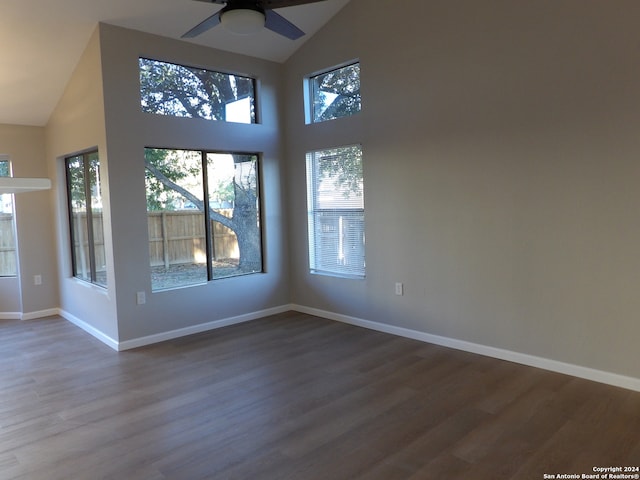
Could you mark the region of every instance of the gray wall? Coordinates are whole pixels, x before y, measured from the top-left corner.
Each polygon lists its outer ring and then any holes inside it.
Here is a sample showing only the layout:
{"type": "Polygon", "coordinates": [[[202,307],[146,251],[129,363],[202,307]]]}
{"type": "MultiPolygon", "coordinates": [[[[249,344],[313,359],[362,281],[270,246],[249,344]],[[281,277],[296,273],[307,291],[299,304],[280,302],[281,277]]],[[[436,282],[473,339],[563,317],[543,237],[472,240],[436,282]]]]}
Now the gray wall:
{"type": "Polygon", "coordinates": [[[282,151],[280,109],[281,65],[108,25],[99,24],[46,128],[46,154],[54,184],[55,212],[59,265],[59,303],[63,315],[115,347],[127,341],[193,328],[220,320],[251,315],[288,304],[288,263],[282,200],[282,151]],[[215,281],[201,286],[151,293],[144,173],[144,150],[146,146],[261,152],[265,273],[215,281]],[[261,95],[259,101],[260,124],[245,125],[144,114],[140,107],[138,60],[140,56],[248,75],[258,79],[261,95]],[[64,173],[64,158],[69,155],[97,147],[99,151],[104,200],[104,224],[108,282],[106,290],[80,281],[72,277],[64,173]],[[146,304],[136,305],[136,292],[146,292],[146,304]]]}
{"type": "Polygon", "coordinates": [[[107,255],[108,290],[103,289],[75,279],[72,272],[70,249],[64,158],[75,153],[97,148],[101,159],[101,174],[104,179],[108,164],[107,159],[101,56],[98,30],[92,36],[71,78],[46,127],[47,162],[53,183],[56,202],[56,225],[59,286],[59,305],[64,316],[77,322],[81,322],[89,330],[113,341],[118,338],[113,268],[112,232],[110,226],[109,190],[107,184],[103,190],[105,197],[105,247],[107,255]]]}
{"type": "MultiPolygon", "coordinates": [[[[26,217],[43,220],[28,226],[29,243],[21,245],[24,279],[41,272],[46,285],[25,295],[25,310],[59,307],[113,340],[125,341],[291,304],[639,378],[637,340],[640,336],[638,283],[640,230],[637,211],[640,140],[640,66],[637,61],[639,4],[634,0],[538,0],[532,1],[404,0],[401,8],[392,0],[353,0],[324,28],[313,37],[284,66],[105,25],[97,30],[46,130],[46,167],[34,160],[25,175],[48,174],[57,186],[52,193],[25,198],[26,217]],[[263,200],[266,273],[214,282],[209,285],[150,294],[142,151],[147,146],[263,151],[263,200]],[[367,228],[367,278],[357,281],[308,274],[304,157],[308,150],[354,143],[363,144],[367,228]],[[137,57],[141,55],[255,76],[260,80],[262,125],[238,125],[146,115],[139,110],[137,57]],[[98,146],[108,190],[106,239],[109,251],[109,289],[90,288],[70,278],[61,162],[64,155],[98,146]],[[361,61],[363,110],[358,116],[311,126],[303,125],[302,76],[354,59],[361,61]],[[41,204],[54,198],[55,239],[48,234],[41,204]],[[47,280],[55,271],[56,256],[49,246],[58,243],[59,284],[47,280]],[[136,291],[147,291],[147,304],[135,305],[136,291]],[[394,296],[394,282],[404,282],[405,296],[394,296]]],[[[36,149],[43,133],[29,131],[36,149]]]]}
{"type": "Polygon", "coordinates": [[[640,4],[634,1],[564,0],[513,1],[509,0],[403,0],[401,9],[393,0],[354,0],[286,63],[286,136],[293,304],[634,377],[640,377],[639,272],[640,221],[638,216],[640,165],[640,65],[638,60],[640,4]],[[304,156],[311,149],[354,143],[363,144],[365,189],[367,276],[362,282],[308,274],[304,156]],[[363,109],[359,116],[305,127],[302,100],[302,76],[356,58],[361,62],[363,109]],[[394,282],[404,282],[405,296],[394,296],[394,282]]]}
{"type": "Polygon", "coordinates": [[[114,261],[114,293],[117,298],[118,340],[124,341],[279,307],[288,303],[288,267],[282,198],[282,155],[280,121],[278,104],[281,93],[281,68],[278,64],[192,45],[188,43],[101,24],[100,29],[107,139],[106,161],[110,194],[110,208],[114,261]],[[144,174],[144,146],[262,152],[262,187],[265,273],[219,280],[200,286],[161,292],[151,293],[144,174]],[[247,125],[144,114],[140,106],[138,60],[139,56],[249,76],[258,79],[261,95],[258,107],[261,117],[261,124],[247,125]],[[146,291],[147,302],[143,305],[136,305],[137,291],[146,291]]]}
{"type": "MultiPolygon", "coordinates": [[[[0,313],[10,313],[28,317],[50,309],[57,307],[57,282],[55,253],[55,240],[52,233],[53,227],[52,195],[50,191],[17,194],[14,198],[18,247],[20,253],[18,277],[0,279],[0,313]],[[42,275],[42,285],[34,286],[33,275],[42,275]]],[[[0,153],[9,155],[15,177],[48,177],[45,160],[45,128],[10,125],[0,125],[0,153]]]]}

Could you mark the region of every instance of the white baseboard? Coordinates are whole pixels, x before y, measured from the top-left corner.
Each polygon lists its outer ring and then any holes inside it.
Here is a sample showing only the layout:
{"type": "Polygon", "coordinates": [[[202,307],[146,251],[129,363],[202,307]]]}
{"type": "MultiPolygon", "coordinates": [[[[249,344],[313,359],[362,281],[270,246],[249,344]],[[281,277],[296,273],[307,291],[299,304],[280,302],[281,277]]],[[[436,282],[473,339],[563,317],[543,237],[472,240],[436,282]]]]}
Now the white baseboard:
{"type": "Polygon", "coordinates": [[[32,319],[55,315],[60,315],[115,350],[122,351],[245,322],[292,310],[356,326],[446,347],[495,358],[602,383],[635,391],[640,391],[640,378],[631,377],[536,356],[427,333],[415,330],[362,319],[295,304],[290,304],[236,316],[120,342],[112,338],[75,316],[58,308],[25,314],[13,312],[0,312],[0,319],[32,319]]]}
{"type": "Polygon", "coordinates": [[[41,318],[58,315],[60,314],[60,310],[57,308],[55,308],[38,311],[25,313],[21,312],[0,312],[0,320],[29,320],[41,318]]]}
{"type": "Polygon", "coordinates": [[[52,316],[60,315],[60,308],[51,308],[53,309],[48,309],[40,311],[24,313],[19,317],[23,320],[29,320],[47,317],[52,316]]]}
{"type": "Polygon", "coordinates": [[[59,313],[59,315],[80,328],[113,349],[117,351],[119,350],[118,345],[118,341],[110,337],[94,327],[84,321],[73,315],[68,312],[61,310],[59,313]]]}
{"type": "Polygon", "coordinates": [[[459,350],[491,357],[585,379],[614,386],[636,391],[640,391],[640,379],[566,363],[554,360],[455,339],[426,333],[419,331],[366,320],[308,307],[297,305],[290,305],[292,310],[352,325],[421,341],[459,350]]]}
{"type": "Polygon", "coordinates": [[[194,334],[212,330],[228,326],[258,319],[271,315],[282,313],[292,310],[291,306],[285,305],[228,318],[218,320],[151,335],[128,340],[118,343],[117,350],[122,351],[165,341],[194,334]]]}

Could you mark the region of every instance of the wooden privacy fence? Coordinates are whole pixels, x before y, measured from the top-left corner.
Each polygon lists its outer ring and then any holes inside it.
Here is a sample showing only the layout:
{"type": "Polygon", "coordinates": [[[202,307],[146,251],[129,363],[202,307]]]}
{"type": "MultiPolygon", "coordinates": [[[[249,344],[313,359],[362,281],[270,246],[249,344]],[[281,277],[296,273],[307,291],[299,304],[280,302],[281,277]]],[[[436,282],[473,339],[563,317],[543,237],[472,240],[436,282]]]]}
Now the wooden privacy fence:
{"type": "Polygon", "coordinates": [[[16,263],[16,252],[15,239],[13,229],[13,214],[9,213],[0,213],[0,276],[11,276],[16,275],[17,268],[16,263]]]}
{"type": "MultiPolygon", "coordinates": [[[[150,265],[168,268],[173,265],[184,264],[202,263],[206,262],[205,230],[202,212],[195,211],[166,211],[148,212],[148,226],[150,265]]],[[[235,234],[229,229],[216,222],[211,222],[214,239],[213,251],[215,259],[238,258],[238,248],[235,234]]],[[[98,271],[102,271],[105,260],[102,218],[101,213],[94,213],[93,217],[94,241],[98,271]]],[[[82,249],[79,242],[76,238],[76,257],[80,262],[84,257],[88,258],[88,251],[85,216],[81,213],[80,218],[76,218],[76,228],[82,225],[83,230],[79,236],[82,241],[82,249]]],[[[219,213],[229,215],[233,210],[218,210],[219,213]]]]}
{"type": "MultiPolygon", "coordinates": [[[[148,224],[150,265],[168,267],[178,264],[206,263],[205,231],[202,212],[195,211],[161,211],[148,213],[148,224]]],[[[1,213],[0,218],[0,276],[16,275],[16,250],[13,232],[13,215],[1,213]]],[[[239,257],[237,240],[233,231],[216,222],[211,222],[213,237],[213,251],[214,259],[233,259],[239,257]]],[[[76,237],[75,245],[76,257],[79,263],[87,263],[89,254],[87,241],[86,218],[84,214],[75,217],[76,237]]],[[[104,270],[105,258],[102,215],[94,212],[93,219],[94,245],[98,272],[104,270]]],[[[231,215],[232,209],[216,210],[223,215],[231,215]]]]}
{"type": "MultiPolygon", "coordinates": [[[[148,226],[150,261],[151,266],[163,266],[167,268],[173,264],[206,263],[205,226],[202,212],[195,211],[164,211],[148,213],[148,226]]],[[[238,258],[239,254],[236,236],[231,230],[217,222],[210,222],[213,238],[213,259],[220,259],[238,258]]],[[[223,215],[232,215],[233,209],[216,210],[223,215]]]]}

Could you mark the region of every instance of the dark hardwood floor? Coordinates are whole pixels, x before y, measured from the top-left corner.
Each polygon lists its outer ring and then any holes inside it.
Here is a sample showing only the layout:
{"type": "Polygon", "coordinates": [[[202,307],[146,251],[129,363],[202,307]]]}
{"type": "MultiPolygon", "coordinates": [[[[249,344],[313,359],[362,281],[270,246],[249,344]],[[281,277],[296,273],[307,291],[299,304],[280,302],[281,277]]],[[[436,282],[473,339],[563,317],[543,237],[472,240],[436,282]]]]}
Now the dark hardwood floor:
{"type": "Polygon", "coordinates": [[[204,479],[384,479],[543,479],[545,474],[592,474],[595,466],[640,466],[640,393],[397,337],[292,312],[118,354],[61,318],[0,322],[0,479],[54,480],[59,479],[185,480],[204,479]]]}

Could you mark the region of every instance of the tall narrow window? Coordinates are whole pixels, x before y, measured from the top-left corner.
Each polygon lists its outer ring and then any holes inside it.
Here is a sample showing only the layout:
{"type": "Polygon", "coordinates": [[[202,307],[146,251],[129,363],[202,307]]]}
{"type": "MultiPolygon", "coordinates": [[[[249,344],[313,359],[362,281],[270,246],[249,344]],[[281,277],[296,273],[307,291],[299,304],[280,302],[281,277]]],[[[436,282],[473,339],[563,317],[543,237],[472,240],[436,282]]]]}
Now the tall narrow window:
{"type": "Polygon", "coordinates": [[[98,151],[92,151],[67,158],[65,162],[67,182],[73,275],[78,278],[91,283],[106,287],[106,262],[104,244],[101,186],[98,151]]]}
{"type": "Polygon", "coordinates": [[[365,277],[365,250],[362,151],[359,145],[309,152],[307,156],[308,227],[309,235],[309,249],[310,269],[312,273],[361,278],[365,277]]]}
{"type": "Polygon", "coordinates": [[[316,123],[356,114],[361,111],[360,76],[360,63],[355,63],[344,67],[334,69],[308,78],[307,123],[316,123]]]}
{"type": "Polygon", "coordinates": [[[258,168],[258,156],[254,154],[147,148],[145,154],[149,243],[153,291],[188,286],[222,278],[262,272],[262,256],[258,168]]]}
{"type": "MultiPolygon", "coordinates": [[[[13,195],[11,194],[0,194],[0,277],[17,276],[17,265],[16,242],[13,195]]],[[[7,155],[0,155],[0,177],[11,177],[11,166],[7,155]]]]}

